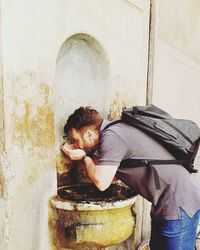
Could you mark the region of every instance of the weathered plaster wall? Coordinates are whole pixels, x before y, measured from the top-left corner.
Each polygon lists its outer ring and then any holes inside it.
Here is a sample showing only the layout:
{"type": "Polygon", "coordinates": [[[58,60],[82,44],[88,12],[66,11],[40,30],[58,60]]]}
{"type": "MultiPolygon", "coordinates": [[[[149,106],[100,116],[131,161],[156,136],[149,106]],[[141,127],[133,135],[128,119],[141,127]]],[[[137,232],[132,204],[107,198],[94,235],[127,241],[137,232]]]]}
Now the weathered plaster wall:
{"type": "MultiPolygon", "coordinates": [[[[157,29],[157,33],[155,51],[154,81],[153,102],[169,111],[174,116],[193,120],[200,125],[200,119],[199,115],[200,101],[199,95],[200,89],[199,79],[200,79],[200,4],[199,0],[191,0],[181,1],[170,0],[168,1],[158,1],[157,29]]],[[[200,158],[198,157],[197,162],[197,166],[200,166],[200,158]]]]}
{"type": "MultiPolygon", "coordinates": [[[[3,134],[4,127],[3,120],[4,122],[3,111],[3,82],[2,65],[2,37],[1,32],[2,34],[1,27],[1,11],[0,14],[0,152],[2,152],[4,147],[4,132],[3,134]]],[[[1,8],[1,4],[0,6],[1,8]]]]}
{"type": "MultiPolygon", "coordinates": [[[[0,14],[0,157],[3,152],[5,144],[4,141],[4,125],[3,106],[3,83],[2,64],[2,32],[1,28],[2,26],[1,11],[0,14]]],[[[0,220],[0,249],[5,249],[5,241],[1,240],[4,238],[5,222],[5,217],[6,215],[5,210],[6,212],[5,205],[5,193],[3,188],[5,183],[4,182],[3,174],[2,169],[2,165],[0,160],[0,215],[1,213],[0,220]]],[[[0,10],[1,8],[1,1],[0,3],[0,10]]]]}
{"type": "Polygon", "coordinates": [[[5,149],[1,159],[5,196],[5,207],[4,230],[0,240],[6,250],[51,249],[48,240],[48,199],[56,193],[55,132],[55,84],[56,61],[60,48],[65,41],[74,34],[83,33],[90,35],[98,41],[104,50],[110,65],[110,79],[112,84],[111,99],[112,117],[117,116],[122,104],[133,103],[145,104],[147,60],[149,2],[144,0],[139,1],[113,0],[108,1],[88,0],[84,1],[78,0],[73,1],[69,0],[53,1],[55,0],[33,1],[22,0],[16,1],[1,0],[2,23],[1,27],[2,39],[2,52],[3,76],[5,149]]]}
{"type": "Polygon", "coordinates": [[[169,1],[159,1],[158,7],[157,28],[157,35],[155,55],[156,55],[155,61],[154,84],[154,102],[168,109],[171,113],[179,116],[193,119],[200,124],[200,119],[198,113],[198,108],[200,105],[199,93],[200,87],[199,83],[200,71],[200,13],[200,2],[197,0],[192,0],[180,1],[171,0],[169,1]]]}

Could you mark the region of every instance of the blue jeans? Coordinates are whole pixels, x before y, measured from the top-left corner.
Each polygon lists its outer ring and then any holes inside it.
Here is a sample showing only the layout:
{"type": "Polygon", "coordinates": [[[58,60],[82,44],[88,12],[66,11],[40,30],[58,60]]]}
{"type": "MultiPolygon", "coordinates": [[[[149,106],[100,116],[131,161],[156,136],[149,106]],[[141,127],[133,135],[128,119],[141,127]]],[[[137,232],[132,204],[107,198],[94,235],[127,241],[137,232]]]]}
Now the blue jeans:
{"type": "Polygon", "coordinates": [[[200,219],[200,210],[196,212],[192,219],[184,212],[184,211],[180,209],[180,219],[176,220],[156,220],[152,218],[152,225],[150,245],[150,249],[153,250],[194,250],[195,248],[196,233],[198,224],[200,219]]]}

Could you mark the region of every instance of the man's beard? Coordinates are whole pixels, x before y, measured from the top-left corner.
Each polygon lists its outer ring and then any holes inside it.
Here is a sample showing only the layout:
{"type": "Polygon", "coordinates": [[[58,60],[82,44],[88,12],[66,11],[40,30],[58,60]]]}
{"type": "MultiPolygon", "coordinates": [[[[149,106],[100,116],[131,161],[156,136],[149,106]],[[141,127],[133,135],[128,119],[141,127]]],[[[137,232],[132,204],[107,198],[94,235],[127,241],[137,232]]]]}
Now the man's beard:
{"type": "Polygon", "coordinates": [[[98,144],[96,144],[92,146],[86,146],[84,147],[84,151],[89,155],[93,155],[93,153],[97,150],[98,146],[98,144]]]}
{"type": "Polygon", "coordinates": [[[98,144],[96,147],[96,145],[92,147],[85,147],[84,151],[88,154],[91,155],[95,152],[98,147],[98,144]]]}
{"type": "Polygon", "coordinates": [[[87,154],[91,155],[95,152],[99,145],[99,140],[94,141],[92,146],[90,146],[90,144],[87,139],[83,136],[82,141],[83,139],[83,143],[85,146],[84,145],[84,150],[87,154]]]}

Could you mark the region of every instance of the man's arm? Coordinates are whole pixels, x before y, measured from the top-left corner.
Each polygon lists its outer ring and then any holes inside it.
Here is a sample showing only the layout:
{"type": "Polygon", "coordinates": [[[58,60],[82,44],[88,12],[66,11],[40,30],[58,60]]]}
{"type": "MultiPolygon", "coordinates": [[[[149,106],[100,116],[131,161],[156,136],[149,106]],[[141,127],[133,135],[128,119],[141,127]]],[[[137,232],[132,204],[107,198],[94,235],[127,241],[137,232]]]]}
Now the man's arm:
{"type": "Polygon", "coordinates": [[[85,157],[86,153],[81,149],[70,149],[67,144],[61,146],[61,147],[63,151],[71,160],[76,160],[74,161],[80,160],[84,157],[84,163],[86,172],[89,178],[99,190],[103,191],[109,187],[112,182],[118,168],[118,166],[106,165],[98,165],[98,160],[95,158],[93,159],[88,156],[85,157]]]}
{"type": "Polygon", "coordinates": [[[85,169],[89,179],[90,179],[99,190],[103,191],[107,189],[111,184],[118,168],[118,166],[108,165],[96,165],[93,160],[93,159],[88,156],[87,155],[84,159],[84,161],[85,169]]]}

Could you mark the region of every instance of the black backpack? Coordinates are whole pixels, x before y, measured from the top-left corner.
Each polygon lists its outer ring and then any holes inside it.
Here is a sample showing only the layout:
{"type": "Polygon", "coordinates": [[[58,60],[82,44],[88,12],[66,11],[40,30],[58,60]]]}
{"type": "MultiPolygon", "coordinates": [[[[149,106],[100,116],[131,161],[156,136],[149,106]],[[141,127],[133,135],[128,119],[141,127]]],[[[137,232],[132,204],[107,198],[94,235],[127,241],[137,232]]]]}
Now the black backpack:
{"type": "MultiPolygon", "coordinates": [[[[157,159],[131,159],[123,160],[120,164],[121,167],[133,167],[148,166],[152,167],[152,165],[178,164],[182,165],[191,173],[199,171],[193,167],[194,162],[196,155],[198,151],[200,140],[200,128],[193,121],[181,119],[176,119],[170,116],[168,113],[153,105],[149,105],[147,106],[134,106],[130,108],[123,108],[121,119],[116,121],[112,122],[105,127],[104,130],[116,123],[123,122],[136,127],[141,130],[153,137],[165,146],[168,150],[175,158],[175,160],[157,159]]],[[[158,177],[154,169],[156,185],[158,189],[160,185],[156,180],[158,177]]]]}

